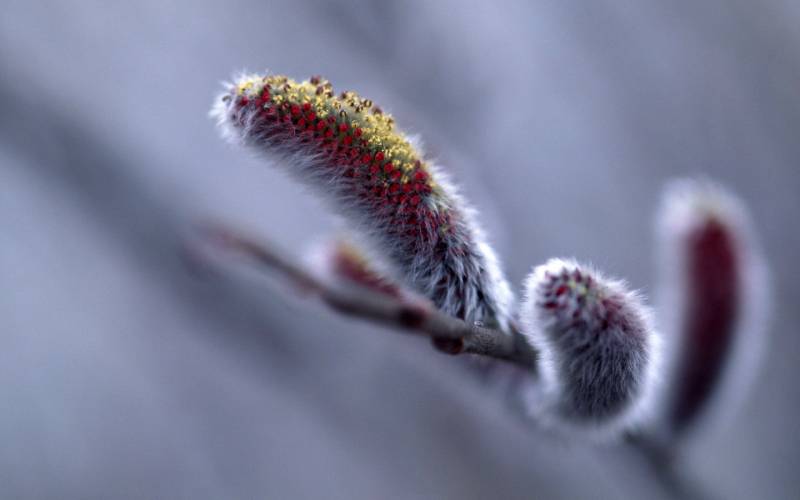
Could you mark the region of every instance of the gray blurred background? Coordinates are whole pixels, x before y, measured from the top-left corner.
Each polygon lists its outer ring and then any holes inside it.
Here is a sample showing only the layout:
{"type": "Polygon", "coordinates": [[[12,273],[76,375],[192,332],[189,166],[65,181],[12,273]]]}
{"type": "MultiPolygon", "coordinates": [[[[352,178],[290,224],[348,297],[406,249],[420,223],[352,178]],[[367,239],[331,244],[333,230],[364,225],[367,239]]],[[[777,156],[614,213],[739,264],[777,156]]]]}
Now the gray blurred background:
{"type": "Polygon", "coordinates": [[[459,360],[438,354],[424,341],[343,319],[263,281],[197,271],[183,256],[186,232],[197,219],[220,219],[297,253],[335,227],[327,210],[274,169],[221,142],[207,113],[221,81],[241,70],[269,70],[301,78],[318,73],[330,78],[338,90],[355,89],[393,113],[402,128],[422,135],[431,155],[447,166],[476,205],[515,285],[534,264],[554,255],[585,258],[651,294],[654,288],[652,218],[662,185],[671,177],[703,173],[724,182],[749,203],[775,277],[775,316],[763,368],[745,406],[724,426],[702,435],[688,452],[686,467],[718,498],[799,498],[800,455],[798,368],[800,274],[798,268],[800,193],[800,4],[796,1],[731,1],[463,2],[446,0],[402,2],[55,2],[3,1],[0,21],[0,498],[231,498],[306,499],[664,498],[636,458],[616,448],[574,445],[541,435],[507,412],[501,396],[465,372],[459,360]]]}

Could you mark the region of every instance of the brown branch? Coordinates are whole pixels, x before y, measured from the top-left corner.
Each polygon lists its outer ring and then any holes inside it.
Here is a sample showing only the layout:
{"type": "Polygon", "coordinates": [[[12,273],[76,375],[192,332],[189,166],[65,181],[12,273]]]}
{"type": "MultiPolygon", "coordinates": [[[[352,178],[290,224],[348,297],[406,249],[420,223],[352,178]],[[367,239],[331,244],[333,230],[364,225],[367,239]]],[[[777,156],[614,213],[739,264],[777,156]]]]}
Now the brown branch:
{"type": "Polygon", "coordinates": [[[265,267],[284,275],[304,291],[315,295],[331,308],[346,315],[371,321],[382,325],[401,329],[429,337],[438,350],[451,354],[469,353],[512,362],[534,371],[536,364],[536,353],[517,330],[508,333],[472,324],[440,312],[428,301],[420,297],[403,298],[377,293],[358,286],[338,287],[318,278],[290,259],[268,246],[223,227],[214,225],[206,226],[203,232],[210,241],[227,250],[232,250],[249,257],[265,267]]]}
{"type": "MultiPolygon", "coordinates": [[[[447,315],[434,308],[430,302],[418,296],[409,298],[407,292],[400,296],[376,292],[365,287],[354,285],[339,287],[318,278],[291,259],[272,248],[221,226],[204,226],[205,238],[224,250],[233,251],[252,259],[265,268],[281,274],[306,293],[313,294],[332,309],[342,314],[429,337],[437,349],[450,354],[470,353],[511,362],[530,371],[536,371],[537,354],[516,329],[510,334],[477,325],[471,325],[459,319],[447,315]]],[[[676,467],[673,454],[670,450],[643,436],[628,435],[621,450],[627,450],[631,457],[643,466],[642,473],[649,475],[667,495],[679,498],[706,500],[713,497],[696,483],[688,480],[676,467]]]]}

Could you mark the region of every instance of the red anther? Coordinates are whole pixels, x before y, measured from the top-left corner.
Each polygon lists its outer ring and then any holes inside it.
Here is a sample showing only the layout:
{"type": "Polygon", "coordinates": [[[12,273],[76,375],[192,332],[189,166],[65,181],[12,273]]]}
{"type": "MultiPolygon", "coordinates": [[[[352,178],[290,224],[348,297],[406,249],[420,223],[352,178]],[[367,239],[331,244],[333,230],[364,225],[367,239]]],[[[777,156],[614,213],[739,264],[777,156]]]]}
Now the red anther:
{"type": "Polygon", "coordinates": [[[357,128],[356,127],[355,132],[356,137],[360,137],[362,134],[362,130],[361,128],[357,128]]]}
{"type": "Polygon", "coordinates": [[[325,127],[326,126],[324,121],[321,121],[317,123],[316,128],[318,131],[322,131],[325,127]]]}
{"type": "Polygon", "coordinates": [[[384,171],[386,174],[390,174],[393,170],[394,168],[392,164],[393,163],[386,163],[388,164],[384,165],[384,171]]]}
{"type": "Polygon", "coordinates": [[[347,123],[341,123],[339,126],[339,131],[341,132],[345,132],[347,131],[349,127],[347,123]]]}
{"type": "Polygon", "coordinates": [[[301,111],[299,106],[295,104],[294,104],[292,105],[291,106],[291,114],[297,116],[295,115],[299,115],[301,111]]]}
{"type": "Polygon", "coordinates": [[[352,137],[350,136],[345,136],[343,140],[343,142],[346,146],[350,146],[352,143],[352,137]]]}
{"type": "Polygon", "coordinates": [[[314,121],[316,118],[316,114],[314,111],[310,111],[306,116],[309,121],[314,121]]]}
{"type": "Polygon", "coordinates": [[[417,170],[414,175],[414,180],[421,182],[425,181],[427,178],[427,174],[425,171],[421,170],[417,170]]]}
{"type": "Polygon", "coordinates": [[[378,151],[380,152],[376,153],[375,158],[376,161],[380,162],[384,160],[384,154],[382,151],[378,151]]]}
{"type": "Polygon", "coordinates": [[[410,198],[410,202],[412,206],[415,206],[419,204],[421,200],[421,199],[418,195],[414,195],[410,198]]]}
{"type": "Polygon", "coordinates": [[[311,109],[311,107],[310,103],[307,102],[302,105],[302,109],[307,112],[311,109]]]}

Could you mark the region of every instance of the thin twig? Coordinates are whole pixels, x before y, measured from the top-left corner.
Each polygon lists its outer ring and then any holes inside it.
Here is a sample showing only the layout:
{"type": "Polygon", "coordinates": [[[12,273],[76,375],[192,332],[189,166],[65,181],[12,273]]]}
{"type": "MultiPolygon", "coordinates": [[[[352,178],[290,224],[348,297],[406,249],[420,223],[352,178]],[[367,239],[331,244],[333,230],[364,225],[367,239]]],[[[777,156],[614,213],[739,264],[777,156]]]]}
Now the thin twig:
{"type": "Polygon", "coordinates": [[[428,301],[420,297],[412,299],[395,297],[371,292],[355,286],[339,287],[317,278],[292,260],[266,245],[220,226],[206,226],[204,232],[210,240],[225,249],[235,251],[250,257],[260,264],[285,276],[306,292],[314,294],[331,308],[346,315],[367,320],[387,326],[403,329],[429,337],[437,349],[450,354],[470,353],[512,362],[529,369],[535,369],[536,353],[517,331],[506,333],[467,322],[440,312],[428,301]]]}
{"type": "Polygon", "coordinates": [[[686,475],[684,471],[679,469],[675,448],[669,444],[654,440],[645,435],[628,435],[626,441],[627,447],[637,454],[648,468],[657,483],[659,483],[668,494],[673,497],[688,500],[712,500],[716,497],[694,480],[686,475]]]}
{"type": "MultiPolygon", "coordinates": [[[[349,316],[429,337],[437,349],[450,354],[470,353],[511,362],[532,371],[536,369],[537,354],[516,329],[510,334],[466,322],[440,312],[428,301],[420,297],[401,297],[379,293],[357,286],[338,287],[318,278],[275,249],[221,226],[204,226],[204,233],[209,240],[225,250],[237,252],[254,260],[259,264],[286,277],[305,292],[315,295],[333,310],[349,316]]],[[[648,472],[667,494],[679,498],[706,500],[712,497],[685,477],[676,469],[672,454],[668,450],[641,436],[628,436],[624,446],[641,459],[648,472]]]]}

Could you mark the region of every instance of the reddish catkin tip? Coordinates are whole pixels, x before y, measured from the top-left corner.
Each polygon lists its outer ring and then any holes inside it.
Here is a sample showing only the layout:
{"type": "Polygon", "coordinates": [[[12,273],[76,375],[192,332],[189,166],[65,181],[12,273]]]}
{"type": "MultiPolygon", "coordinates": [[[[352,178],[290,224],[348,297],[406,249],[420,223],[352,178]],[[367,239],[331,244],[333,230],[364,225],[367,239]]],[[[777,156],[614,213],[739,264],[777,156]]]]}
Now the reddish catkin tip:
{"type": "Polygon", "coordinates": [[[387,277],[387,273],[383,270],[376,269],[362,250],[352,243],[343,239],[327,241],[312,252],[312,266],[318,269],[322,276],[337,284],[350,284],[357,285],[375,292],[396,298],[400,298],[404,296],[402,289],[391,279],[387,277]]]}
{"type": "Polygon", "coordinates": [[[590,268],[571,261],[553,259],[536,268],[526,281],[526,293],[521,310],[522,331],[541,355],[542,391],[532,406],[546,422],[573,428],[580,427],[593,430],[619,430],[635,422],[652,393],[658,352],[658,339],[653,328],[650,312],[636,293],[629,291],[623,283],[606,278],[590,268]]]}
{"type": "Polygon", "coordinates": [[[743,203],[723,188],[708,181],[683,180],[674,182],[666,189],[658,219],[660,290],[659,313],[664,325],[668,351],[666,381],[670,389],[665,395],[660,413],[664,421],[664,429],[670,437],[679,437],[696,426],[703,416],[716,407],[719,414],[727,414],[743,394],[755,370],[765,333],[767,289],[766,268],[743,203]]]}
{"type": "Polygon", "coordinates": [[[361,230],[401,279],[404,285],[425,296],[443,311],[468,321],[476,321],[508,331],[511,312],[512,295],[494,254],[474,219],[473,212],[444,175],[424,157],[416,145],[397,129],[391,116],[354,92],[334,93],[331,83],[318,76],[301,83],[279,75],[258,76],[243,76],[228,87],[212,111],[225,138],[268,155],[288,167],[294,177],[315,188],[317,193],[328,198],[332,206],[361,230]]]}

